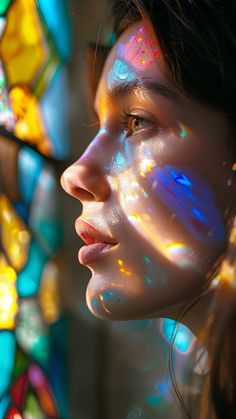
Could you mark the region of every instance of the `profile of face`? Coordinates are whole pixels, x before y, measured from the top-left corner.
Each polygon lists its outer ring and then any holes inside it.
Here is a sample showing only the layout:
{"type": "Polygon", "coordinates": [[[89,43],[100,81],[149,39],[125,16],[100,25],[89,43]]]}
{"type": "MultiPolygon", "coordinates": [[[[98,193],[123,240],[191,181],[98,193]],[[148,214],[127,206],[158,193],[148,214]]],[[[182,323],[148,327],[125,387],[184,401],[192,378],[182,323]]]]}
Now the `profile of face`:
{"type": "Polygon", "coordinates": [[[225,249],[228,235],[228,221],[230,212],[235,205],[232,163],[229,141],[230,134],[226,120],[221,114],[197,102],[181,92],[167,76],[163,55],[154,39],[142,21],[131,25],[120,37],[107,58],[96,94],[95,109],[99,119],[100,128],[84,153],[62,176],[62,185],[66,191],[82,202],[83,210],[75,224],[77,233],[86,242],[79,253],[79,261],[91,270],[92,276],[88,284],[86,297],[89,308],[97,317],[115,320],[146,318],[164,314],[171,317],[171,310],[189,301],[197,295],[205,284],[207,275],[225,249]]]}

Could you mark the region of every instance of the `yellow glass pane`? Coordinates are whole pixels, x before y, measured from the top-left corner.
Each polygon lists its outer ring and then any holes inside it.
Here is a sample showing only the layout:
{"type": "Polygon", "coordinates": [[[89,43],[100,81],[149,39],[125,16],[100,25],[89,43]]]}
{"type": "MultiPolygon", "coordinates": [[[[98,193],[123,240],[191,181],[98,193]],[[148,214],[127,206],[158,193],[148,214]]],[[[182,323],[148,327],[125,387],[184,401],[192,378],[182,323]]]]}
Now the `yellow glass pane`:
{"type": "Polygon", "coordinates": [[[41,286],[39,295],[39,299],[41,306],[43,315],[46,322],[50,324],[58,320],[60,313],[60,301],[58,289],[59,271],[59,267],[53,262],[49,262],[45,267],[42,278],[41,282],[41,286]]]}
{"type": "Polygon", "coordinates": [[[15,125],[14,132],[17,137],[24,140],[36,145],[39,150],[44,154],[48,155],[51,151],[51,146],[48,138],[46,134],[37,101],[35,97],[26,86],[17,86],[11,89],[10,96],[11,104],[13,112],[17,121],[15,125]]]}
{"type": "Polygon", "coordinates": [[[30,235],[25,225],[19,216],[18,216],[7,197],[3,195],[0,195],[0,237],[5,251],[13,268],[18,271],[22,269],[26,263],[28,258],[29,245],[30,241],[30,235]]]}
{"type": "Polygon", "coordinates": [[[0,329],[13,329],[15,326],[15,317],[18,311],[18,306],[17,299],[18,297],[16,289],[16,283],[17,275],[15,271],[12,267],[8,265],[6,259],[2,253],[0,253],[0,329]]]}
{"type": "Polygon", "coordinates": [[[24,84],[31,85],[36,82],[38,76],[49,59],[50,51],[46,41],[44,33],[38,14],[35,0],[17,0],[12,3],[8,13],[6,27],[0,43],[0,54],[4,63],[9,85],[24,84]]]}

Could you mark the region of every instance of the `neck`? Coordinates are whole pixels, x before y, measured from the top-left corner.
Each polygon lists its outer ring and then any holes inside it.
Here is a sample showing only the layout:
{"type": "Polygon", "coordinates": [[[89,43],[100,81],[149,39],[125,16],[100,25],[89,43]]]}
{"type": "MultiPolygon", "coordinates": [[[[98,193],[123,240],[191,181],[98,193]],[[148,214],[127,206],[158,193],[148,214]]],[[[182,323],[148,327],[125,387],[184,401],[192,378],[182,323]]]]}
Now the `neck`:
{"type": "Polygon", "coordinates": [[[176,306],[172,309],[158,313],[158,317],[165,317],[170,318],[179,322],[184,325],[205,345],[204,333],[205,331],[209,316],[209,310],[211,306],[215,293],[214,288],[198,299],[197,301],[193,300],[181,305],[176,306]]]}

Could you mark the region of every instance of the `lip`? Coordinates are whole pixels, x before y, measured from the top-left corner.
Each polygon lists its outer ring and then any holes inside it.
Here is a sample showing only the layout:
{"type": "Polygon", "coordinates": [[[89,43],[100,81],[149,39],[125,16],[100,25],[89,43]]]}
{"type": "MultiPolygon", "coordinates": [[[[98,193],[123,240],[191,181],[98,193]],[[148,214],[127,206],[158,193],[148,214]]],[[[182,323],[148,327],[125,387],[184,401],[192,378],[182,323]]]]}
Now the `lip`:
{"type": "Polygon", "coordinates": [[[105,234],[101,232],[83,220],[78,218],[75,223],[75,228],[78,235],[86,244],[79,250],[79,262],[83,265],[88,265],[92,261],[100,257],[108,252],[118,244],[116,240],[105,234]]]}

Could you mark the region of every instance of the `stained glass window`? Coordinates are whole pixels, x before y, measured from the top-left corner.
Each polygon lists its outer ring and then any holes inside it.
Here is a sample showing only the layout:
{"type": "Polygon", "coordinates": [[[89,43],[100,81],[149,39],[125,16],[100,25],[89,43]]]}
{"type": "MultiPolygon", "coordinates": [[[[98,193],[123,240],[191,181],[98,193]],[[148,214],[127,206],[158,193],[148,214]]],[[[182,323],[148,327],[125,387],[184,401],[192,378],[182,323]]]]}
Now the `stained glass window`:
{"type": "Polygon", "coordinates": [[[61,310],[59,287],[61,271],[61,255],[63,243],[63,234],[57,200],[57,182],[54,167],[57,161],[65,158],[68,154],[67,125],[68,93],[66,64],[71,54],[71,27],[66,0],[1,0],[0,5],[0,419],[41,418],[68,418],[66,370],[66,351],[64,345],[67,328],[66,319],[61,310]]]}

